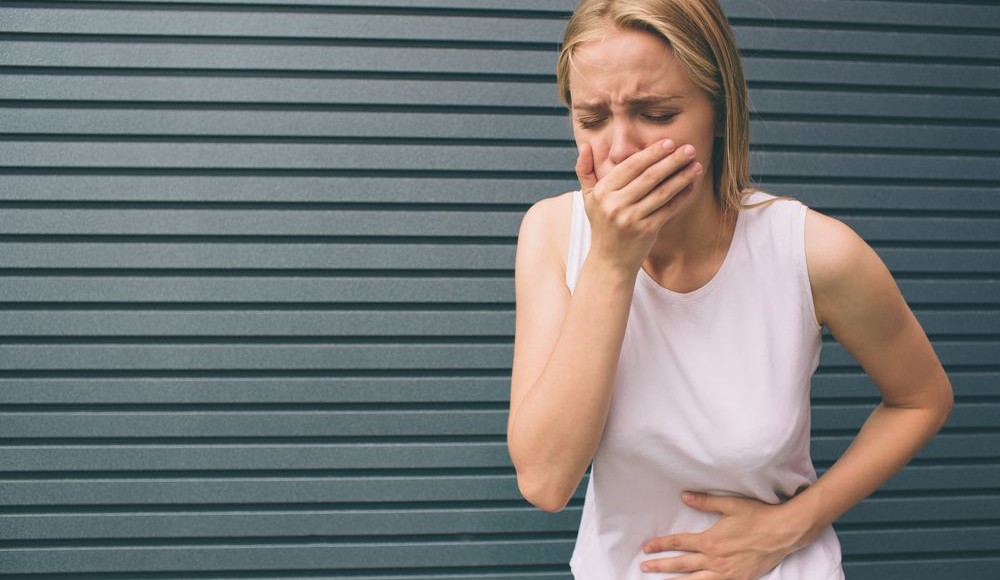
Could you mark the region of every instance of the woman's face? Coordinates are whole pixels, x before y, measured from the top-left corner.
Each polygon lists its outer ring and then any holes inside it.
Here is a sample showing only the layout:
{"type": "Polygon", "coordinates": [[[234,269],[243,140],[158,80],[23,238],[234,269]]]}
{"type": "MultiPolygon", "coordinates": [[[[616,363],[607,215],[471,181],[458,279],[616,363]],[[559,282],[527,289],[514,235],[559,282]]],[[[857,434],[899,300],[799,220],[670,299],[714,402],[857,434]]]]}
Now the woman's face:
{"type": "Polygon", "coordinates": [[[695,183],[695,191],[712,188],[712,145],[717,133],[714,110],[707,95],[690,80],[665,42],[650,33],[609,27],[604,38],[581,44],[575,49],[569,79],[574,138],[577,144],[589,143],[593,150],[596,178],[601,179],[628,157],[662,139],[672,139],[677,145],[692,144],[696,150],[696,158],[706,170],[695,183]]]}

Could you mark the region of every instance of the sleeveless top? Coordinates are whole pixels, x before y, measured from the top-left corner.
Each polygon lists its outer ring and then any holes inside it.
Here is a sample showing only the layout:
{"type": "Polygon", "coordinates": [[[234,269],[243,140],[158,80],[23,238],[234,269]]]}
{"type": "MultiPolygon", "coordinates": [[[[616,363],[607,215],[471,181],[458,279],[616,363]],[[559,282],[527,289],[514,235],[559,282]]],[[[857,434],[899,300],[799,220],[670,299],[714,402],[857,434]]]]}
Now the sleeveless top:
{"type": "MultiPolygon", "coordinates": [[[[641,561],[680,553],[643,554],[642,545],[653,538],[679,532],[700,532],[710,527],[720,516],[691,509],[679,499],[684,490],[753,498],[773,504],[787,500],[817,479],[810,455],[810,381],[819,359],[822,332],[816,321],[804,253],[805,206],[796,201],[781,199],[739,212],[731,245],[719,271],[707,284],[689,293],[678,293],[662,287],[641,268],[638,273],[606,426],[592,465],[579,532],[571,563],[575,580],[653,580],[677,575],[640,572],[641,561]]],[[[840,544],[831,526],[810,545],[790,555],[762,578],[769,580],[843,580],[840,544]]],[[[566,282],[572,293],[590,245],[590,228],[580,191],[574,194],[566,282]]],[[[747,206],[773,197],[757,192],[745,200],[747,206]]]]}

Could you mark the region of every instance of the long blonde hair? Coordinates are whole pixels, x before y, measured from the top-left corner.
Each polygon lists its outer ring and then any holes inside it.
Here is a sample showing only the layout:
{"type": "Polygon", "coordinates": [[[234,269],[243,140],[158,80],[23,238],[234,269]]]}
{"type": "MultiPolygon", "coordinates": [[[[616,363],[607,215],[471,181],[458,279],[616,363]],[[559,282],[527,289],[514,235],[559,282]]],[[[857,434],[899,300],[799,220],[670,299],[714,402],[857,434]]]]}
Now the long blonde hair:
{"type": "Polygon", "coordinates": [[[718,201],[723,209],[736,211],[741,208],[743,195],[752,190],[749,166],[749,112],[747,87],[737,46],[725,15],[715,0],[582,0],[568,22],[557,66],[557,85],[561,99],[568,106],[572,105],[569,80],[573,51],[582,43],[602,38],[609,25],[651,33],[665,41],[693,83],[707,94],[716,112],[716,122],[724,125],[721,145],[714,148],[712,167],[718,201]]]}

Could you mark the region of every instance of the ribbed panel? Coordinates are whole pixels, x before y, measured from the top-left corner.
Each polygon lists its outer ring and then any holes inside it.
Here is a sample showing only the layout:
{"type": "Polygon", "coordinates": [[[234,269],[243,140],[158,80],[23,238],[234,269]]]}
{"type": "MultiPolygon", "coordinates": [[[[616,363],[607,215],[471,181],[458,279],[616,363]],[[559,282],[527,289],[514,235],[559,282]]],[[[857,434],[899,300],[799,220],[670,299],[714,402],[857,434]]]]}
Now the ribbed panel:
{"type": "MultiPolygon", "coordinates": [[[[504,432],[513,326],[513,260],[518,224],[530,202],[574,188],[572,141],[553,83],[555,52],[574,0],[295,0],[0,3],[0,527],[0,575],[16,579],[243,578],[390,580],[566,580],[581,497],[560,515],[542,514],[520,500],[505,448],[504,432]]],[[[992,2],[726,0],[752,85],[754,170],[765,189],[793,196],[854,226],[883,256],[932,339],[954,382],[959,404],[941,437],[883,490],[844,517],[839,524],[850,579],[990,578],[1000,566],[1000,29],[1000,9],[992,2]]],[[[876,390],[841,347],[828,344],[814,386],[814,456],[821,469],[836,460],[878,399],[876,390]]]]}

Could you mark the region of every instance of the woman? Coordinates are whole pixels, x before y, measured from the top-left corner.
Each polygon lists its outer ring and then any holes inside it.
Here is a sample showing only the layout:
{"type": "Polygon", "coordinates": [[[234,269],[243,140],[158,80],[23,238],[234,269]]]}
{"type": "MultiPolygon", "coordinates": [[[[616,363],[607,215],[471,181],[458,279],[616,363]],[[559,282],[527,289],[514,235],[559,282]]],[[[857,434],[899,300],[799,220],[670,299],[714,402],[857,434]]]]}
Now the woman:
{"type": "Polygon", "coordinates": [[[618,580],[642,578],[834,580],[842,577],[839,544],[830,524],[901,469],[942,426],[952,407],[951,386],[924,333],[877,255],[849,228],[794,201],[753,191],[749,183],[749,124],[745,81],[731,31],[715,0],[584,0],[569,22],[557,72],[560,93],[570,109],[579,158],[575,167],[582,190],[539,202],[523,217],[516,262],[517,313],[508,443],[522,493],[532,504],[552,512],[564,507],[589,466],[593,465],[572,567],[577,580],[618,580]],[[880,390],[883,398],[844,455],[818,481],[809,456],[809,380],[818,363],[823,325],[855,356],[880,390]]]}

